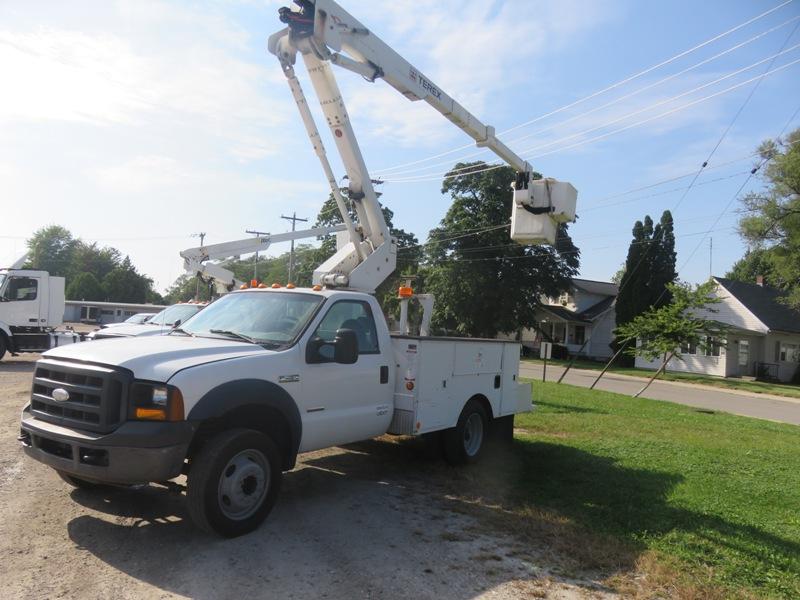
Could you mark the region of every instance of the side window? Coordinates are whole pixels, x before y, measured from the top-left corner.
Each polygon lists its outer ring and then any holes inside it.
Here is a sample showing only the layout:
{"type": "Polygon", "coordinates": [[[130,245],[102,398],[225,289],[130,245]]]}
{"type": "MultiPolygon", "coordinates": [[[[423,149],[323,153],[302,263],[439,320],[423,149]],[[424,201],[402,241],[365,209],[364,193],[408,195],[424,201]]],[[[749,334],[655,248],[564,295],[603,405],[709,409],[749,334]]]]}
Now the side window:
{"type": "Polygon", "coordinates": [[[5,298],[10,301],[20,301],[35,300],[37,296],[38,286],[38,279],[23,277],[12,277],[9,282],[5,292],[5,298]]]}
{"type": "Polygon", "coordinates": [[[355,332],[358,342],[359,354],[379,353],[376,329],[373,316],[368,303],[359,301],[342,300],[335,303],[324,317],[315,331],[314,336],[330,342],[334,341],[337,329],[350,329],[355,332]]]}

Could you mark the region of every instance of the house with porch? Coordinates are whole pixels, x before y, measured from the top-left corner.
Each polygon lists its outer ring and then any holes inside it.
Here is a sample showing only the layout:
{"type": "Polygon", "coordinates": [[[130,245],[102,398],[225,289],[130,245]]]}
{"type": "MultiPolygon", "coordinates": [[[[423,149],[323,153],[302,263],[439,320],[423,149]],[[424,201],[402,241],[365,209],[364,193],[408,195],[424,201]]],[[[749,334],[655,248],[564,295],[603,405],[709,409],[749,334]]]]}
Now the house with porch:
{"type": "Polygon", "coordinates": [[[543,298],[541,306],[537,310],[537,328],[523,330],[522,343],[536,354],[542,341],[553,342],[556,355],[562,354],[575,355],[591,359],[608,359],[612,354],[610,346],[615,326],[615,305],[618,288],[614,283],[575,278],[571,280],[570,287],[557,298],[543,298]]]}
{"type": "MultiPolygon", "coordinates": [[[[714,293],[720,302],[710,305],[705,311],[705,318],[725,324],[730,328],[727,339],[713,344],[705,351],[695,347],[681,348],[682,360],[672,359],[667,366],[667,370],[731,377],[754,377],[790,382],[800,368],[800,312],[789,307],[781,301],[783,295],[781,291],[765,285],[760,277],[757,283],[745,283],[714,276],[716,287],[714,293]]],[[[660,366],[659,361],[648,361],[638,356],[635,361],[636,367],[656,369],[660,366]]]]}

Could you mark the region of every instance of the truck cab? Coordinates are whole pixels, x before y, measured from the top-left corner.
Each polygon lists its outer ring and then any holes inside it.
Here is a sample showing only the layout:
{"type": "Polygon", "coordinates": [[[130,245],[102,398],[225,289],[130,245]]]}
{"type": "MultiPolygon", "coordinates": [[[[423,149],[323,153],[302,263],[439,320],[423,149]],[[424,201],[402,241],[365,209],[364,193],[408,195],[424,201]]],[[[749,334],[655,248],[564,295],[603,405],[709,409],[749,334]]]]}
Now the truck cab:
{"type": "Polygon", "coordinates": [[[50,276],[47,271],[16,269],[0,270],[0,359],[6,351],[12,352],[39,351],[49,349],[51,337],[48,332],[62,323],[65,301],[65,278],[50,276]]]}

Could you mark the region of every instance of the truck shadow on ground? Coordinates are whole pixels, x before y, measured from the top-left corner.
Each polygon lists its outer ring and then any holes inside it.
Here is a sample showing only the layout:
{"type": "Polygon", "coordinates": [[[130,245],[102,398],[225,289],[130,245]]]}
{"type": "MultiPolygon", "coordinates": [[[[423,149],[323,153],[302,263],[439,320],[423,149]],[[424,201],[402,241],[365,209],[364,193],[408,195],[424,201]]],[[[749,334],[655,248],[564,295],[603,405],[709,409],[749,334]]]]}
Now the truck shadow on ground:
{"type": "Polygon", "coordinates": [[[101,515],[85,514],[68,523],[70,539],[112,567],[162,589],[199,598],[227,597],[267,589],[273,597],[407,597],[466,598],[514,582],[535,585],[542,577],[601,591],[597,581],[614,574],[631,572],[645,546],[636,538],[682,528],[711,544],[729,544],[744,554],[751,552],[744,540],[754,535],[781,556],[796,556],[800,547],[760,531],[701,514],[667,507],[666,498],[681,479],[681,475],[623,468],[610,459],[554,443],[516,441],[512,446],[492,452],[480,465],[458,470],[433,459],[420,443],[381,439],[305,456],[301,468],[286,475],[280,500],[267,522],[255,533],[233,540],[222,540],[197,532],[188,520],[182,497],[154,487],[99,492],[72,491],[73,500],[101,515]],[[607,531],[590,531],[587,523],[607,523],[607,531]],[[599,478],[609,485],[593,485],[599,478]]]}
{"type": "Polygon", "coordinates": [[[20,359],[12,357],[5,357],[0,363],[0,373],[6,372],[11,373],[23,373],[28,372],[33,373],[36,365],[35,361],[28,359],[20,359]]]}

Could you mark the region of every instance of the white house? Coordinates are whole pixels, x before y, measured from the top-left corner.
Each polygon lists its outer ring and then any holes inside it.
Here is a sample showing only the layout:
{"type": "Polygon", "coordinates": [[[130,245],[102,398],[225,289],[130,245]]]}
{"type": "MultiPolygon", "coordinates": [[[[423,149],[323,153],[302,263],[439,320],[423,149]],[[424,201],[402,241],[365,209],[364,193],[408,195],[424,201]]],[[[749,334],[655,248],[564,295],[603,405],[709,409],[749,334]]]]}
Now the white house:
{"type": "Polygon", "coordinates": [[[618,290],[618,286],[612,283],[580,279],[572,279],[569,289],[556,298],[543,298],[541,307],[537,311],[538,328],[522,330],[522,343],[537,352],[541,341],[548,341],[565,348],[569,354],[598,359],[609,358],[612,353],[610,346],[615,326],[615,303],[618,290]]]}
{"type": "MultiPolygon", "coordinates": [[[[800,312],[792,309],[780,301],[782,294],[779,290],[766,286],[761,282],[753,284],[740,282],[714,276],[716,287],[714,294],[720,301],[705,311],[705,317],[726,324],[731,328],[727,338],[719,344],[714,344],[711,350],[703,352],[698,348],[682,348],[682,360],[672,359],[667,366],[667,370],[688,372],[729,377],[745,376],[790,381],[800,366],[800,312]]],[[[636,367],[655,369],[661,365],[658,361],[647,361],[637,356],[636,367]]]]}

